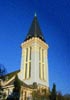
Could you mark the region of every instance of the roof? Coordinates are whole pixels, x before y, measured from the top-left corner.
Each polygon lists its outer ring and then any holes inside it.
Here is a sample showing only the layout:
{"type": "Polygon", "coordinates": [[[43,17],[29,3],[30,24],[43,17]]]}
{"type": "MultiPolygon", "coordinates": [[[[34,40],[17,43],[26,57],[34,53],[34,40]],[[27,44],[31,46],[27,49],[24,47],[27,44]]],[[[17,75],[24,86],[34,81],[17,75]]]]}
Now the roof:
{"type": "Polygon", "coordinates": [[[36,14],[35,15],[30,28],[28,33],[24,41],[28,40],[33,37],[37,37],[44,41],[45,43],[45,41],[44,37],[40,28],[36,14]]]}
{"type": "Polygon", "coordinates": [[[4,76],[8,78],[8,80],[11,79],[14,75],[18,75],[16,74],[20,72],[20,70],[19,70],[9,73],[6,75],[4,76]]]}
{"type": "MultiPolygon", "coordinates": [[[[18,83],[19,81],[20,85],[26,88],[34,89],[33,88],[32,86],[25,83],[18,78],[18,83]]],[[[13,79],[12,77],[11,80],[6,83],[4,87],[5,89],[6,87],[5,86],[15,85],[14,84],[15,79],[16,75],[13,79]]],[[[13,73],[13,75],[14,75],[14,74],[13,73]]]]}

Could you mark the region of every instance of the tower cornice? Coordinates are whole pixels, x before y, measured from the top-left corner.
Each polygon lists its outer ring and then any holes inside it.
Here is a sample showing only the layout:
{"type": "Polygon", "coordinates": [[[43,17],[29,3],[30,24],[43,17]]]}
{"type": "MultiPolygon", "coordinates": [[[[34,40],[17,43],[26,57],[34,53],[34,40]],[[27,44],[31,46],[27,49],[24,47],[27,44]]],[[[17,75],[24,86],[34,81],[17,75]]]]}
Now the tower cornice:
{"type": "Polygon", "coordinates": [[[40,39],[36,37],[34,37],[22,43],[21,46],[23,48],[25,48],[29,46],[34,43],[36,43],[43,47],[44,49],[48,49],[48,44],[45,43],[45,42],[40,39]]]}

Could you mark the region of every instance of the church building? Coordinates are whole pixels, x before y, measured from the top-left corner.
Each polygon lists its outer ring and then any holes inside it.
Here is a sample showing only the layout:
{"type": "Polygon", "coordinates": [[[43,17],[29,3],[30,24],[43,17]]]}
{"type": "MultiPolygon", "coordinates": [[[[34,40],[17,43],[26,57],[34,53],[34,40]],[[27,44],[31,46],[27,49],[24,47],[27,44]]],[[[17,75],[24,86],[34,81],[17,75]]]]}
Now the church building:
{"type": "Polygon", "coordinates": [[[45,88],[47,95],[49,92],[49,86],[48,71],[48,45],[45,40],[43,34],[39,25],[38,20],[36,14],[35,15],[32,22],[31,26],[26,37],[27,38],[25,38],[23,43],[21,43],[22,54],[21,55],[21,65],[20,70],[18,70],[14,72],[10,73],[6,75],[6,81],[3,83],[2,84],[4,88],[4,92],[5,91],[7,96],[11,94],[14,87],[13,84],[14,80],[16,75],[18,75],[18,78],[22,81],[21,92],[20,100],[31,100],[27,98],[31,98],[32,97],[32,93],[34,90],[38,91],[36,90],[40,90],[41,94],[43,89],[44,90],[45,88]],[[37,84],[37,87],[34,88],[34,86],[36,86],[37,84]],[[27,99],[24,98],[26,97],[27,99]]]}

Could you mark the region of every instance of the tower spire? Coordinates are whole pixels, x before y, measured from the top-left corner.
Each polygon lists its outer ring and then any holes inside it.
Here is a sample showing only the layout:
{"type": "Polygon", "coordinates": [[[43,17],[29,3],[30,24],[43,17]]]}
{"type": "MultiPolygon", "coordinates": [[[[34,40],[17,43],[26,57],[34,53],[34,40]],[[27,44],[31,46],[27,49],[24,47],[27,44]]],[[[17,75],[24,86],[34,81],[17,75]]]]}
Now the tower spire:
{"type": "Polygon", "coordinates": [[[28,40],[33,37],[35,37],[39,38],[45,42],[45,40],[41,30],[38,22],[37,15],[35,12],[34,18],[32,22],[31,26],[26,37],[24,41],[28,40]]]}

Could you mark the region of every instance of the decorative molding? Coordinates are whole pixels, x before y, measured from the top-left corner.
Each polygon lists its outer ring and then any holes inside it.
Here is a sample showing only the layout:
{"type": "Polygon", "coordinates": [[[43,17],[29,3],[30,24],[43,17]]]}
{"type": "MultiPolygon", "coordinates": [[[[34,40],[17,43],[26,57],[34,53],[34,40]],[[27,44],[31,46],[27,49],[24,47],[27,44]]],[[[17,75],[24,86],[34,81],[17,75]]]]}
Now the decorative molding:
{"type": "Polygon", "coordinates": [[[31,44],[36,43],[43,47],[44,49],[48,49],[48,44],[47,44],[40,39],[36,37],[35,38],[33,37],[32,39],[28,40],[21,44],[22,49],[24,47],[25,48],[29,46],[31,46],[31,44]]]}

